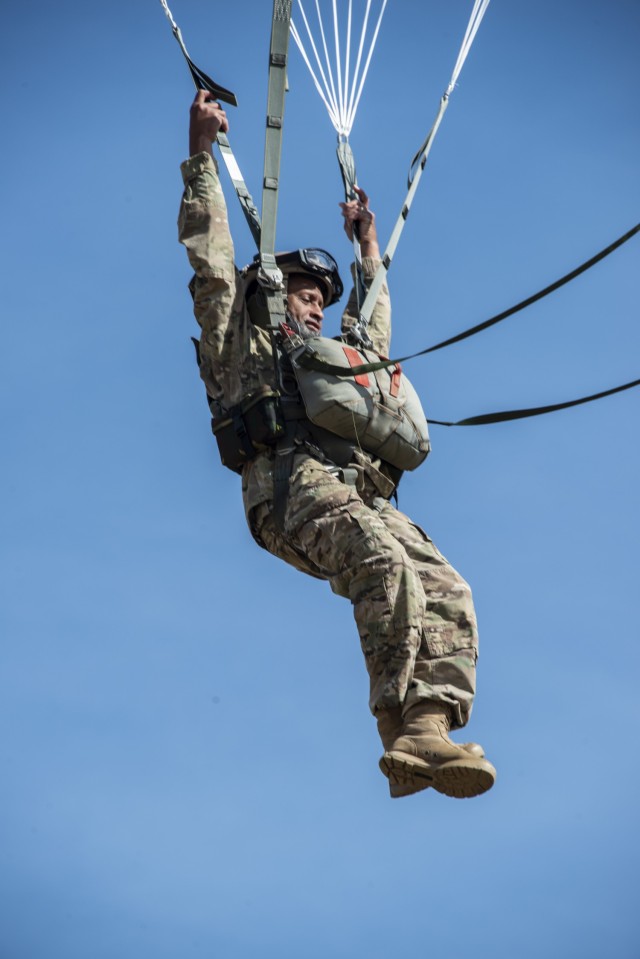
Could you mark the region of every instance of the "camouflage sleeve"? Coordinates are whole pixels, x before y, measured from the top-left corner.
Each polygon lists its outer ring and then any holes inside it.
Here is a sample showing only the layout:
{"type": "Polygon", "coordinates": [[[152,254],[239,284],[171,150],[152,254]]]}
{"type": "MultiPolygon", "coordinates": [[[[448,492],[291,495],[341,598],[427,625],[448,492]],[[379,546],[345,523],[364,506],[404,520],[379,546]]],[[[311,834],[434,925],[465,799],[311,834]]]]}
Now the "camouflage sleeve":
{"type": "MultiPolygon", "coordinates": [[[[385,282],[381,288],[379,295],[373,310],[369,326],[369,334],[373,342],[375,351],[384,356],[389,356],[391,336],[391,306],[388,288],[385,282]]],[[[357,321],[358,317],[355,289],[352,289],[342,317],[341,330],[346,336],[357,321]]],[[[365,282],[368,286],[374,276],[380,262],[377,258],[363,257],[362,262],[365,282]]],[[[355,265],[351,266],[352,277],[355,273],[355,265]]]]}
{"type": "Polygon", "coordinates": [[[226,205],[219,179],[216,161],[210,154],[203,152],[191,157],[181,165],[184,188],[178,219],[179,240],[186,247],[190,263],[195,273],[191,287],[194,297],[194,313],[214,354],[221,355],[226,331],[231,317],[236,289],[233,242],[229,230],[226,205]]]}

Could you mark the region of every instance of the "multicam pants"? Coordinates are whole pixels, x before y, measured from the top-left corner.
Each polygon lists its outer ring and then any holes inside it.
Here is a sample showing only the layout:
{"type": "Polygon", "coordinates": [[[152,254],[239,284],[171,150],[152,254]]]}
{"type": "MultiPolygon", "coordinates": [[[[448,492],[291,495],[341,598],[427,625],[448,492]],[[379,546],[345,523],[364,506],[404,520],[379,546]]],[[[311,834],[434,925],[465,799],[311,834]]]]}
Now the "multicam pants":
{"type": "Polygon", "coordinates": [[[452,709],[452,727],[463,727],[468,721],[475,691],[475,668],[477,656],[477,629],[470,589],[422,530],[387,501],[375,495],[375,489],[358,493],[315,459],[297,456],[291,479],[283,533],[274,526],[271,503],[262,503],[250,512],[251,533],[270,552],[308,574],[327,580],[335,593],[351,601],[370,680],[370,707],[372,711],[401,705],[406,708],[420,699],[446,702],[452,709]]]}

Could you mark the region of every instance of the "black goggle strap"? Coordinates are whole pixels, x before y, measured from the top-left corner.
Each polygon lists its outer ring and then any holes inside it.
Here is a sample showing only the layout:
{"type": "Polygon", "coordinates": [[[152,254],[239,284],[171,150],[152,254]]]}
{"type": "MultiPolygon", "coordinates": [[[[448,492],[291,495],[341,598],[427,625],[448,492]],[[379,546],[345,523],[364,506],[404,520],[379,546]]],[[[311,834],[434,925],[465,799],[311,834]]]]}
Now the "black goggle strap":
{"type": "Polygon", "coordinates": [[[290,28],[292,0],[274,0],[269,57],[269,73],[267,107],[262,204],[262,227],[259,248],[259,266],[257,278],[265,293],[269,315],[269,328],[275,332],[286,319],[285,293],[282,273],[276,262],[275,253],[276,228],[285,98],[287,86],[287,62],[290,28]]]}
{"type": "MultiPolygon", "coordinates": [[[[246,185],[227,136],[221,131],[216,140],[223,160],[233,184],[237,196],[255,242],[259,247],[261,230],[260,216],[250,193],[246,185]]],[[[237,107],[237,99],[233,93],[216,83],[195,64],[188,54],[180,29],[175,21],[165,0],[159,0],[171,25],[173,34],[181,50],[189,68],[196,89],[203,89],[208,91],[218,100],[237,107]]]]}

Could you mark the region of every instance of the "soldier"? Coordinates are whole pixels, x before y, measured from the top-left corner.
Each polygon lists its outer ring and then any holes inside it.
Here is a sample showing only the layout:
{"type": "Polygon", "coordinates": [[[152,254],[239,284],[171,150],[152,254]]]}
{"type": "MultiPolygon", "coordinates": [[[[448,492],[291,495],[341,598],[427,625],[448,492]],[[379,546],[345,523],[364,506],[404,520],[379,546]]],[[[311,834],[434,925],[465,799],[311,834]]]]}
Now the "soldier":
{"type": "MultiPolygon", "coordinates": [[[[276,449],[261,432],[272,416],[274,396],[293,392],[282,387],[292,379],[285,355],[251,308],[259,297],[255,267],[236,270],[225,203],[211,146],[219,131],[229,130],[225,112],[209,93],[199,91],[190,110],[189,157],[181,166],[184,188],[179,217],[179,239],[185,246],[195,274],[191,283],[195,315],[201,328],[199,361],[222,451],[226,435],[243,444],[242,489],[247,523],[257,543],[306,574],[328,581],[333,592],[351,601],[370,680],[370,708],[376,719],[384,751],[380,764],[394,798],[431,787],[454,798],[476,796],[492,787],[496,773],[478,744],[454,744],[448,732],[467,725],[475,692],[477,629],[470,589],[421,529],[390,503],[399,472],[365,450],[307,422],[298,395],[296,419],[289,419],[291,450],[285,472],[276,449]],[[246,438],[245,423],[261,435],[246,438]]],[[[302,338],[321,335],[326,307],[338,299],[343,289],[334,260],[322,250],[302,250],[276,258],[286,280],[288,323],[302,338]]],[[[364,191],[358,190],[358,199],[341,205],[348,239],[358,224],[365,281],[371,281],[380,258],[374,214],[364,191]]],[[[385,285],[373,311],[369,332],[377,354],[390,355],[390,301],[385,285]]],[[[357,314],[353,291],[342,318],[342,341],[348,345],[357,314]]]]}

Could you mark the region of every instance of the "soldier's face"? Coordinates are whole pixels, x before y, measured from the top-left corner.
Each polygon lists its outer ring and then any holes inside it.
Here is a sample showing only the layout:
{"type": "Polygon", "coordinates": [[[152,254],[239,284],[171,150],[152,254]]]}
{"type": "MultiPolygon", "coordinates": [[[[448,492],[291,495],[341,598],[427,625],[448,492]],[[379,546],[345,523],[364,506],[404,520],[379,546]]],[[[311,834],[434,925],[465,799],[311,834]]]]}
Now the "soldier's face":
{"type": "Polygon", "coordinates": [[[301,274],[294,274],[289,276],[287,286],[287,301],[288,309],[294,319],[307,331],[313,335],[320,335],[322,326],[324,301],[323,290],[319,282],[308,276],[301,274]]]}

